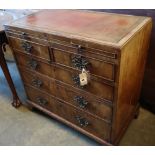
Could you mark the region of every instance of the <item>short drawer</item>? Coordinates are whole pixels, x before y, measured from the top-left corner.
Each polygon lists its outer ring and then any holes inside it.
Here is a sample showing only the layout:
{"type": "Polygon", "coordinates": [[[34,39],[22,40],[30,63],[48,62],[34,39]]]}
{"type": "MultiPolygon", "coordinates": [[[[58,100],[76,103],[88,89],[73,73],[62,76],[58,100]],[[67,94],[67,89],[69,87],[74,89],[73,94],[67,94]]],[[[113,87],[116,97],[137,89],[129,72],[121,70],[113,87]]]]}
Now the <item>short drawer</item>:
{"type": "Polygon", "coordinates": [[[25,53],[28,54],[34,55],[41,58],[45,59],[49,61],[51,61],[50,56],[49,50],[47,45],[43,45],[43,44],[36,43],[21,39],[12,37],[8,37],[12,47],[15,49],[25,53]]]}
{"type": "Polygon", "coordinates": [[[111,105],[107,103],[102,100],[98,100],[93,96],[87,93],[82,92],[74,88],[69,88],[60,84],[57,83],[57,92],[58,90],[57,96],[61,99],[80,109],[90,113],[99,117],[107,121],[107,122],[111,122],[112,116],[112,109],[111,105]]]}
{"type": "Polygon", "coordinates": [[[48,76],[54,78],[54,67],[52,66],[47,63],[41,61],[28,55],[24,54],[21,53],[16,51],[17,52],[13,52],[15,53],[15,57],[17,62],[21,67],[25,67],[27,69],[31,71],[35,71],[48,76]]]}
{"type": "Polygon", "coordinates": [[[55,80],[50,78],[50,79],[42,75],[26,70],[22,68],[20,68],[20,70],[24,84],[32,86],[40,90],[42,90],[55,96],[56,94],[56,87],[55,80]]]}
{"type": "Polygon", "coordinates": [[[103,98],[106,100],[113,101],[114,87],[114,86],[104,83],[104,81],[97,78],[95,78],[92,76],[91,75],[90,80],[88,84],[82,87],[80,86],[79,79],[79,72],[74,71],[76,70],[65,68],[67,67],[62,67],[57,65],[55,71],[55,77],[56,79],[73,86],[83,90],[86,91],[87,91],[93,94],[103,98]]]}
{"type": "Polygon", "coordinates": [[[84,68],[90,72],[90,74],[93,74],[101,77],[108,80],[113,81],[114,81],[114,63],[107,62],[100,59],[98,59],[90,57],[86,57],[82,55],[78,54],[76,54],[61,50],[57,49],[53,49],[54,57],[54,59],[56,63],[75,68],[79,70],[82,70],[84,68]]]}

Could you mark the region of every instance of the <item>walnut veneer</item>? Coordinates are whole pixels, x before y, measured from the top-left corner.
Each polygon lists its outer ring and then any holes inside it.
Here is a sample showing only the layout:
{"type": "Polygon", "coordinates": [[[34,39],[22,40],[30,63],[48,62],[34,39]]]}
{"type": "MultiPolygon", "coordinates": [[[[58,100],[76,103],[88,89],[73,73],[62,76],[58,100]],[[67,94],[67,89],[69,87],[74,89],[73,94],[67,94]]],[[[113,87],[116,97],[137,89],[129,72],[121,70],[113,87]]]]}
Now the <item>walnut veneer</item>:
{"type": "Polygon", "coordinates": [[[45,10],[20,19],[12,23],[5,25],[6,33],[14,54],[25,88],[27,95],[27,102],[32,106],[37,108],[64,123],[70,126],[103,144],[110,145],[117,145],[120,139],[131,121],[138,113],[139,106],[138,100],[142,82],[152,23],[151,18],[146,17],[130,16],[106,13],[99,13],[91,11],[67,10],[45,10]],[[89,72],[90,79],[87,85],[83,86],[80,85],[79,76],[83,68],[89,72]]]}

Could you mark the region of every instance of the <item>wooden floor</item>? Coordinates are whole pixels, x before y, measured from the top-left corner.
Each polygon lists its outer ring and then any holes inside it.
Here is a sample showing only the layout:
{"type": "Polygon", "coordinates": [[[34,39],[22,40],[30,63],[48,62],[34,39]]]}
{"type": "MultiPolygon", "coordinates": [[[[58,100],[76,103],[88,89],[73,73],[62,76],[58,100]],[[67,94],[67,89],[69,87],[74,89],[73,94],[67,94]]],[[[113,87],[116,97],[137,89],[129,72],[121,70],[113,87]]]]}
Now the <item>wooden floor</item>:
{"type": "MultiPolygon", "coordinates": [[[[32,112],[28,110],[26,106],[23,106],[18,109],[14,109],[10,104],[12,100],[10,91],[1,70],[0,71],[0,145],[68,145],[66,146],[74,145],[78,146],[89,145],[99,145],[99,144],[83,135],[68,127],[37,111],[32,112]]],[[[155,115],[141,108],[139,118],[133,121],[127,131],[120,143],[120,145],[155,145],[155,115]]],[[[21,80],[17,71],[16,67],[14,63],[9,63],[9,68],[11,72],[12,77],[17,89],[17,91],[20,95],[23,101],[25,101],[25,96],[21,80]]]]}

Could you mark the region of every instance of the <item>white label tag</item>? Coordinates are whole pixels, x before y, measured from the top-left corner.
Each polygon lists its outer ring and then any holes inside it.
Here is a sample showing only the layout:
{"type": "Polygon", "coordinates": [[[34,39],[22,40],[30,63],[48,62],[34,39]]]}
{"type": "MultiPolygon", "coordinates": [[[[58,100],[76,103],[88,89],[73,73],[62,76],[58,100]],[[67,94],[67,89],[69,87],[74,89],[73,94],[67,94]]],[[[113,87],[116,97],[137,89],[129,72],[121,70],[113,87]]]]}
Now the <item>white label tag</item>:
{"type": "Polygon", "coordinates": [[[88,84],[89,76],[88,72],[84,69],[82,69],[82,73],[80,74],[79,75],[80,81],[80,85],[83,86],[88,84]]]}

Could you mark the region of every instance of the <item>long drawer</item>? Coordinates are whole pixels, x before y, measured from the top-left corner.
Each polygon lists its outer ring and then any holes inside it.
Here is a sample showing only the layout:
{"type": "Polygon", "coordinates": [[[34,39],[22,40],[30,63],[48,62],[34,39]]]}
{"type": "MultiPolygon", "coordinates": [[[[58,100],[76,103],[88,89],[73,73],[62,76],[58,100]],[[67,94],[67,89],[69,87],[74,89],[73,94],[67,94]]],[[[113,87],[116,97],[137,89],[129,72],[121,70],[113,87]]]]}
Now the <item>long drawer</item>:
{"type": "Polygon", "coordinates": [[[51,112],[76,125],[84,130],[89,131],[87,132],[91,133],[96,136],[107,141],[111,140],[110,139],[111,126],[107,123],[90,115],[79,110],[57,99],[42,92],[29,87],[26,87],[26,91],[28,96],[28,100],[29,100],[50,111],[51,112]]]}
{"type": "Polygon", "coordinates": [[[69,87],[65,86],[61,83],[58,81],[56,85],[58,93],[57,94],[58,97],[63,100],[69,103],[78,108],[95,115],[107,121],[107,122],[111,122],[112,116],[112,109],[111,104],[107,103],[102,100],[99,100],[93,96],[88,94],[89,93],[84,93],[74,88],[69,87]]]}
{"type": "Polygon", "coordinates": [[[104,81],[99,79],[100,78],[96,78],[92,76],[88,84],[82,87],[80,86],[79,75],[80,72],[78,72],[73,69],[60,66],[57,65],[56,67],[55,74],[56,79],[63,82],[71,85],[78,88],[91,93],[107,100],[112,101],[113,101],[114,87],[114,86],[104,83],[104,81]]]}

